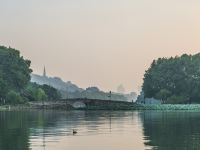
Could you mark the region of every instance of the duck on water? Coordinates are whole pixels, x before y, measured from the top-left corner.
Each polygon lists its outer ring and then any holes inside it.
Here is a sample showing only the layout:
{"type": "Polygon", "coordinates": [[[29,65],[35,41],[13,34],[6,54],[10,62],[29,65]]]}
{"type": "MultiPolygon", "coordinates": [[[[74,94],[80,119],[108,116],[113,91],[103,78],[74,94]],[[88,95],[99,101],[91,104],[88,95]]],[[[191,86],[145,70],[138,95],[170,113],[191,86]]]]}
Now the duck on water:
{"type": "Polygon", "coordinates": [[[73,135],[77,134],[77,130],[73,129],[73,135]]]}

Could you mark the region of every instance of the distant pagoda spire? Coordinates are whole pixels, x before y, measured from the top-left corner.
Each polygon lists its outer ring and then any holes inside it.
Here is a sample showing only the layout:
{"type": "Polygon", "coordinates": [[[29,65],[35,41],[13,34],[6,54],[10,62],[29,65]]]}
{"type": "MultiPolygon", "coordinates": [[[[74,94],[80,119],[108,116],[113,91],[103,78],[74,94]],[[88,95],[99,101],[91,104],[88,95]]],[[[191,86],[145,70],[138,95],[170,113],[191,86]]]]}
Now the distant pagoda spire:
{"type": "Polygon", "coordinates": [[[44,77],[46,77],[46,69],[44,65],[43,76],[44,77]]]}

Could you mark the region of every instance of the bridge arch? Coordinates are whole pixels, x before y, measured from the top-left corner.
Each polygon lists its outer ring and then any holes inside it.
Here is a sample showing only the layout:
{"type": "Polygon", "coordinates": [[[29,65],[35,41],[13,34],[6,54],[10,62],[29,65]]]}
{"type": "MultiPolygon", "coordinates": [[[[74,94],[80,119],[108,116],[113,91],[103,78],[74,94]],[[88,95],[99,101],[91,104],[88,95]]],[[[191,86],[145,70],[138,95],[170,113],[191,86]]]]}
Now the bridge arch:
{"type": "Polygon", "coordinates": [[[87,105],[83,102],[79,101],[75,102],[71,105],[75,108],[85,108],[86,106],[87,105]]]}

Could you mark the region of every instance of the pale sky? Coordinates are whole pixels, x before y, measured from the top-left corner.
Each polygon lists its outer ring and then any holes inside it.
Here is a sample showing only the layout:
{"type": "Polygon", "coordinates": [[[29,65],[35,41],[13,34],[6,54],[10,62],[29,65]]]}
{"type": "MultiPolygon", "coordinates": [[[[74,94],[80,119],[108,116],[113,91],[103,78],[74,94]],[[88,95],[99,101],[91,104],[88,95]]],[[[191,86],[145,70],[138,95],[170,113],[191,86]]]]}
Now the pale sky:
{"type": "Polygon", "coordinates": [[[97,86],[103,90],[107,91],[111,90],[116,91],[118,84],[123,84],[127,92],[132,91],[137,91],[142,84],[143,74],[153,60],[159,57],[165,57],[179,55],[185,53],[192,54],[200,52],[200,0],[102,0],[0,0],[0,45],[9,46],[19,49],[24,57],[31,60],[33,72],[41,75],[45,64],[48,76],[58,76],[67,81],[69,80],[83,88],[90,86],[97,86]]]}

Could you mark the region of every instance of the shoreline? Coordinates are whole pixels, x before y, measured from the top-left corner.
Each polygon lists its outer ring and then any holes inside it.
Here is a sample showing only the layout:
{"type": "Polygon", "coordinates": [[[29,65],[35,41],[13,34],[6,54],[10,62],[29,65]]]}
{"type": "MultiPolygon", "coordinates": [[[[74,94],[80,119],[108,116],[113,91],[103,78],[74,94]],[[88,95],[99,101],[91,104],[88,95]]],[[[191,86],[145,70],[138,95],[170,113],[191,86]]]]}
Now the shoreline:
{"type": "Polygon", "coordinates": [[[43,105],[40,101],[39,103],[32,103],[13,105],[1,105],[0,107],[0,111],[13,110],[56,110],[54,111],[59,110],[67,111],[78,110],[99,110],[118,111],[125,111],[134,110],[138,111],[147,110],[157,110],[164,111],[183,110],[191,110],[200,111],[200,104],[157,104],[148,104],[150,105],[132,103],[121,105],[98,105],[89,106],[82,108],[74,108],[71,106],[66,104],[66,105],[55,103],[51,103],[47,102],[44,104],[43,105]]]}

